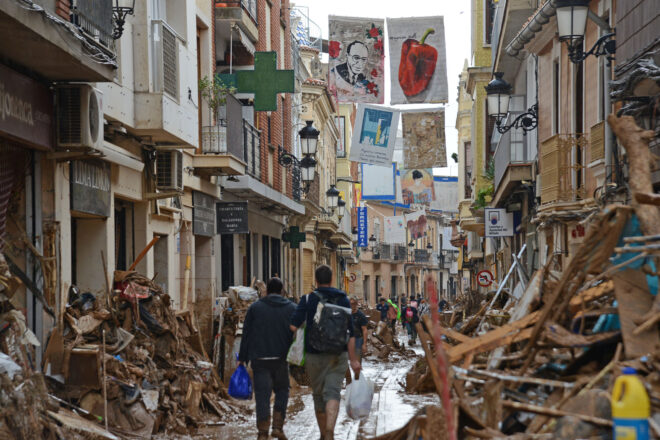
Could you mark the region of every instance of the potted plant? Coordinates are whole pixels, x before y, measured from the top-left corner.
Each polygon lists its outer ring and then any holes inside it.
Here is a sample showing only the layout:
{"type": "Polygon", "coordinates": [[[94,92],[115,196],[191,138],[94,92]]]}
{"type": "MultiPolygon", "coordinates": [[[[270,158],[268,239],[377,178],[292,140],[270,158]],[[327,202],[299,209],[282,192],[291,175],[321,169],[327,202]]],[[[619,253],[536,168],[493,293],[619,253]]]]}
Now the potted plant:
{"type": "Polygon", "coordinates": [[[202,98],[208,105],[210,125],[206,126],[202,126],[202,151],[206,153],[223,153],[227,151],[226,138],[226,121],[220,117],[219,111],[226,104],[227,96],[236,92],[234,87],[228,86],[218,79],[205,76],[199,80],[198,86],[202,98]]]}

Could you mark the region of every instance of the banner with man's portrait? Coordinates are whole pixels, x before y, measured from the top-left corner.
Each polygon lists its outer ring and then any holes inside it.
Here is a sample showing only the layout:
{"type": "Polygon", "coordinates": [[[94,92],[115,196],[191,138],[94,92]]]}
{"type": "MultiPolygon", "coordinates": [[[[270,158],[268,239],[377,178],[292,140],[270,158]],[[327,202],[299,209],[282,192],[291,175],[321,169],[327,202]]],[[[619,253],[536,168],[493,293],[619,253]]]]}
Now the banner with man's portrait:
{"type": "Polygon", "coordinates": [[[448,91],[444,23],[444,18],[440,16],[430,17],[388,18],[388,30],[391,88],[391,104],[434,103],[446,103],[448,99],[448,91]]]}
{"type": "Polygon", "coordinates": [[[383,104],[384,97],[384,20],[334,16],[329,16],[329,39],[328,48],[329,58],[328,85],[331,92],[340,103],[362,103],[383,104]]]}

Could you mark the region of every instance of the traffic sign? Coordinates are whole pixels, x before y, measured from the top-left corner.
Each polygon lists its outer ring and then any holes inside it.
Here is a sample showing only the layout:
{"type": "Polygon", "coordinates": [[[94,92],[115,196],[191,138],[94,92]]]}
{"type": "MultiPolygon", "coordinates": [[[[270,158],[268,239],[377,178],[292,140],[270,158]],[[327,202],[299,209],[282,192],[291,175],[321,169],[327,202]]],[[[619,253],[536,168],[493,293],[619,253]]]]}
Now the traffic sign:
{"type": "Polygon", "coordinates": [[[477,283],[482,287],[486,287],[490,286],[493,282],[494,281],[494,277],[492,273],[488,270],[481,270],[477,275],[477,283]]]}

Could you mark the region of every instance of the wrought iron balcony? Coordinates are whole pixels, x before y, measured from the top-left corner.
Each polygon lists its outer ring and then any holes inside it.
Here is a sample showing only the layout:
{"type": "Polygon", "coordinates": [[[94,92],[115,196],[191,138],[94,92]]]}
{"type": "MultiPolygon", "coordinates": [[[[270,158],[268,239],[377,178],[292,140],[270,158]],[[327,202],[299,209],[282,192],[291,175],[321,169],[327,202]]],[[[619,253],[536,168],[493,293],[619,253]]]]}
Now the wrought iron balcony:
{"type": "Polygon", "coordinates": [[[569,134],[558,134],[551,137],[542,142],[540,147],[541,163],[541,204],[574,201],[585,197],[586,193],[585,184],[584,163],[585,151],[589,144],[588,138],[583,133],[573,133],[569,134]],[[580,158],[579,162],[576,158],[580,158]]]}
{"type": "Polygon", "coordinates": [[[109,51],[114,53],[113,34],[113,9],[112,0],[77,0],[74,7],[71,10],[71,22],[79,28],[88,39],[97,43],[109,51]]]}
{"type": "Polygon", "coordinates": [[[234,8],[239,7],[249,14],[252,20],[256,23],[258,23],[257,18],[257,0],[225,0],[223,1],[215,1],[216,8],[234,8]]]}

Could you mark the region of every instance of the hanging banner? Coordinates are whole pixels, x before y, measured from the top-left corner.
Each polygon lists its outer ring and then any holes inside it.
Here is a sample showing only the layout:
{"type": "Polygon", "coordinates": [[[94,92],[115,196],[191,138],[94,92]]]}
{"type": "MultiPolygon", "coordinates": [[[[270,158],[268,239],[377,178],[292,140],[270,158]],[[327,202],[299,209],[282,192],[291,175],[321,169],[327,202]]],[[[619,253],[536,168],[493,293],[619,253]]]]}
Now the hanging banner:
{"type": "Polygon", "coordinates": [[[410,234],[410,239],[416,239],[424,237],[426,235],[427,221],[424,210],[413,212],[404,216],[405,218],[406,226],[410,234]]]}
{"type": "Polygon", "coordinates": [[[514,236],[514,218],[513,213],[507,213],[505,209],[485,208],[485,237],[499,237],[514,236]]]}
{"type": "Polygon", "coordinates": [[[384,100],[384,46],[383,42],[384,20],[333,16],[329,16],[329,42],[328,46],[329,60],[328,85],[331,93],[337,97],[337,101],[341,103],[371,103],[382,104],[384,100]]]}
{"type": "Polygon", "coordinates": [[[353,184],[354,194],[354,198],[352,199],[356,202],[354,202],[354,206],[357,207],[361,206],[361,196],[362,192],[361,189],[362,185],[359,183],[355,183],[357,184],[353,184]]]}
{"type": "Polygon", "coordinates": [[[361,164],[362,186],[362,193],[361,198],[365,200],[395,200],[395,188],[396,164],[392,162],[391,166],[382,166],[366,164],[361,164]]]}
{"type": "Polygon", "coordinates": [[[431,210],[437,211],[441,211],[446,213],[458,211],[458,178],[454,176],[434,176],[434,186],[435,200],[430,205],[431,210]]]}
{"type": "Polygon", "coordinates": [[[431,168],[426,169],[421,168],[417,169],[401,170],[401,176],[402,196],[404,204],[420,204],[429,205],[435,198],[433,183],[433,172],[431,168]]]}
{"type": "Polygon", "coordinates": [[[385,232],[384,237],[386,243],[397,244],[406,244],[406,227],[405,220],[404,216],[391,216],[384,218],[384,228],[385,232]]]}
{"type": "Polygon", "coordinates": [[[336,157],[339,158],[346,158],[346,137],[345,116],[335,116],[335,121],[337,128],[339,132],[339,136],[337,144],[336,157]]]}
{"type": "Polygon", "coordinates": [[[349,159],[352,161],[376,165],[391,166],[394,151],[399,120],[399,112],[388,108],[359,104],[353,132],[350,155],[349,159]]]}
{"type": "Polygon", "coordinates": [[[368,224],[367,207],[357,207],[358,213],[357,217],[358,227],[358,247],[367,248],[368,246],[368,224]]]}
{"type": "Polygon", "coordinates": [[[388,29],[391,87],[391,104],[430,103],[446,103],[448,99],[444,19],[441,15],[434,17],[423,17],[388,19],[388,29]]]}
{"type": "Polygon", "coordinates": [[[444,124],[445,126],[445,118],[444,109],[431,112],[405,112],[401,114],[403,129],[403,144],[404,166],[408,169],[416,168],[443,167],[447,167],[444,124]]]}

